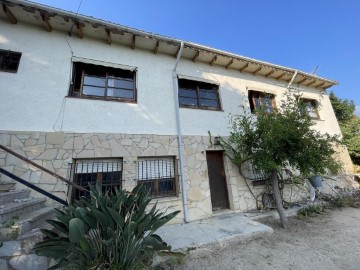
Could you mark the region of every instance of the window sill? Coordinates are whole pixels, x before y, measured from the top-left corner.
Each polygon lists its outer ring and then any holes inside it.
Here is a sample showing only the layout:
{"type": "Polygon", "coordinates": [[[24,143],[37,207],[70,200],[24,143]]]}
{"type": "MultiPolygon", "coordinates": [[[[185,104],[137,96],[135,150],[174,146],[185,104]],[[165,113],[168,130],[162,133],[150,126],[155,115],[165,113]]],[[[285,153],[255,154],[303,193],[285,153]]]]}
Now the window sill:
{"type": "Polygon", "coordinates": [[[220,109],[213,109],[207,108],[191,107],[183,106],[179,106],[180,109],[189,109],[202,110],[209,111],[220,112],[224,112],[224,110],[220,109]]]}
{"type": "Polygon", "coordinates": [[[115,99],[108,99],[92,97],[83,97],[69,96],[65,96],[65,98],[75,99],[88,100],[94,100],[101,101],[112,102],[129,103],[137,104],[136,103],[138,102],[135,100],[133,101],[129,100],[115,99]]]}
{"type": "Polygon", "coordinates": [[[150,205],[151,203],[153,204],[159,202],[169,202],[180,201],[181,199],[180,197],[176,196],[171,196],[167,197],[151,198],[151,200],[150,205]]]}

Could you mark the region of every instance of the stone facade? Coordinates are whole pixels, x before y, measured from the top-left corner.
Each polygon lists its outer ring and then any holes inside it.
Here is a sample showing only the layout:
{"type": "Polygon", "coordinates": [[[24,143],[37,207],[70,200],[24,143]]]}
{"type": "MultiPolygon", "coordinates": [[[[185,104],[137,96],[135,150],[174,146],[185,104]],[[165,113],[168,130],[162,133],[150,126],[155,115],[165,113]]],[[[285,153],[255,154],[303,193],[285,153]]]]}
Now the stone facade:
{"type": "MultiPolygon", "coordinates": [[[[178,143],[177,136],[171,135],[156,135],[144,134],[140,135],[122,134],[94,133],[30,132],[13,132],[3,131],[0,136],[0,143],[40,165],[66,178],[71,180],[70,166],[74,159],[85,158],[105,158],[114,157],[123,158],[123,188],[130,190],[137,184],[136,175],[136,165],[138,157],[174,156],[178,163],[178,143]]],[[[221,151],[220,146],[213,146],[208,136],[183,136],[184,154],[184,161],[188,206],[190,221],[209,217],[213,215],[206,157],[206,151],[221,151]]],[[[234,211],[246,211],[254,209],[262,205],[257,205],[255,198],[261,203],[261,195],[264,191],[264,186],[253,187],[251,181],[245,182],[238,169],[225,155],[224,164],[230,209],[234,211]]],[[[0,166],[20,177],[35,184],[57,196],[66,200],[69,196],[68,186],[55,178],[0,150],[0,166]]],[[[157,199],[159,208],[168,211],[181,210],[182,212],[171,222],[178,223],[183,222],[183,208],[180,183],[179,179],[177,196],[157,199]]],[[[285,185],[284,191],[285,199],[292,202],[306,199],[308,190],[304,187],[298,187],[291,185],[285,185]]],[[[1,181],[11,181],[2,174],[1,181]]],[[[40,195],[34,192],[31,196],[36,197],[40,195]]]]}

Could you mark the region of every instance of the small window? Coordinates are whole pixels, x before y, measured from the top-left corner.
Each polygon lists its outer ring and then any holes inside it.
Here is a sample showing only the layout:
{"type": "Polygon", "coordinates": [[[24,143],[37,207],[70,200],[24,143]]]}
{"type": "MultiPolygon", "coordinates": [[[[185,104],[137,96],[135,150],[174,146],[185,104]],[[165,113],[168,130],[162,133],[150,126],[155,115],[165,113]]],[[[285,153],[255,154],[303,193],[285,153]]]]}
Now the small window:
{"type": "Polygon", "coordinates": [[[220,99],[219,101],[218,85],[203,82],[195,81],[184,79],[178,79],[179,93],[179,103],[180,107],[187,107],[201,109],[217,110],[221,110],[220,99]]]}
{"type": "Polygon", "coordinates": [[[308,99],[301,99],[301,101],[305,106],[306,114],[312,119],[320,119],[317,107],[317,103],[316,100],[308,99]]]}
{"type": "Polygon", "coordinates": [[[74,62],[74,71],[72,84],[70,88],[70,96],[85,98],[91,98],[109,100],[115,100],[132,102],[136,102],[135,77],[135,72],[133,71],[97,65],[74,62]]]}
{"type": "MultiPolygon", "coordinates": [[[[73,161],[75,162],[72,165],[73,178],[73,182],[89,190],[89,185],[94,185],[98,183],[102,186],[102,191],[108,191],[115,187],[120,188],[122,187],[122,176],[123,164],[122,159],[81,159],[73,161]]],[[[89,195],[87,192],[81,191],[75,188],[73,189],[72,198],[74,199],[78,199],[82,196],[88,197],[89,195]]]]}
{"type": "Polygon", "coordinates": [[[150,197],[157,197],[176,196],[176,191],[175,158],[173,157],[158,157],[154,158],[138,158],[138,181],[147,187],[150,191],[150,197]]]}
{"type": "Polygon", "coordinates": [[[2,50],[0,50],[0,71],[5,72],[10,72],[15,73],[17,72],[21,56],[21,53],[17,52],[2,50]]]}
{"type": "Polygon", "coordinates": [[[275,108],[275,102],[274,95],[262,92],[256,91],[249,91],[249,95],[248,95],[251,111],[253,114],[257,110],[263,110],[267,113],[272,113],[275,108]]]}

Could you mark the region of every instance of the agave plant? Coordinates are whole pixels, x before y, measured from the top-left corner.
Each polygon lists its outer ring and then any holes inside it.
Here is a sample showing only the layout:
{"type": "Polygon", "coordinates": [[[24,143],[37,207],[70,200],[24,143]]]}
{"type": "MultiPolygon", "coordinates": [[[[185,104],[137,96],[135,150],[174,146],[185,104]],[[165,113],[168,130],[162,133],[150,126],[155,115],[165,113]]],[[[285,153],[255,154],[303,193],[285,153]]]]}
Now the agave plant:
{"type": "Polygon", "coordinates": [[[158,211],[155,204],[151,209],[147,210],[150,201],[147,190],[144,186],[138,185],[131,192],[115,189],[108,193],[103,193],[100,186],[90,187],[90,199],[83,198],[63,210],[57,210],[56,219],[46,221],[53,226],[55,230],[42,230],[45,236],[44,240],[35,246],[35,251],[37,255],[49,257],[55,259],[57,263],[49,269],[137,269],[141,268],[144,261],[150,258],[154,251],[171,250],[170,246],[163,242],[160,236],[156,235],[155,231],[177,215],[181,211],[176,211],[166,215],[158,211]]]}

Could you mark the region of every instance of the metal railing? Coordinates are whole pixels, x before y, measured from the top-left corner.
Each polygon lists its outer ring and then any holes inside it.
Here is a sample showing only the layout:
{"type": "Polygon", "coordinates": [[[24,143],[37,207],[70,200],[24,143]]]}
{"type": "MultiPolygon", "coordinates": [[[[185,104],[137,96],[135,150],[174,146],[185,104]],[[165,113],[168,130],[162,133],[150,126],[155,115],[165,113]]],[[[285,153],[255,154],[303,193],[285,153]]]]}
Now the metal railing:
{"type": "MultiPolygon", "coordinates": [[[[36,163],[28,159],[6,147],[2,145],[0,145],[0,149],[1,149],[10,154],[31,165],[50,175],[63,182],[64,182],[78,190],[80,190],[84,192],[88,192],[88,190],[81,186],[76,184],[61,176],[36,163]]],[[[18,182],[44,195],[49,198],[58,202],[64,205],[68,205],[68,203],[64,200],[56,196],[37,186],[13,174],[2,168],[0,168],[0,172],[18,182]]]]}

